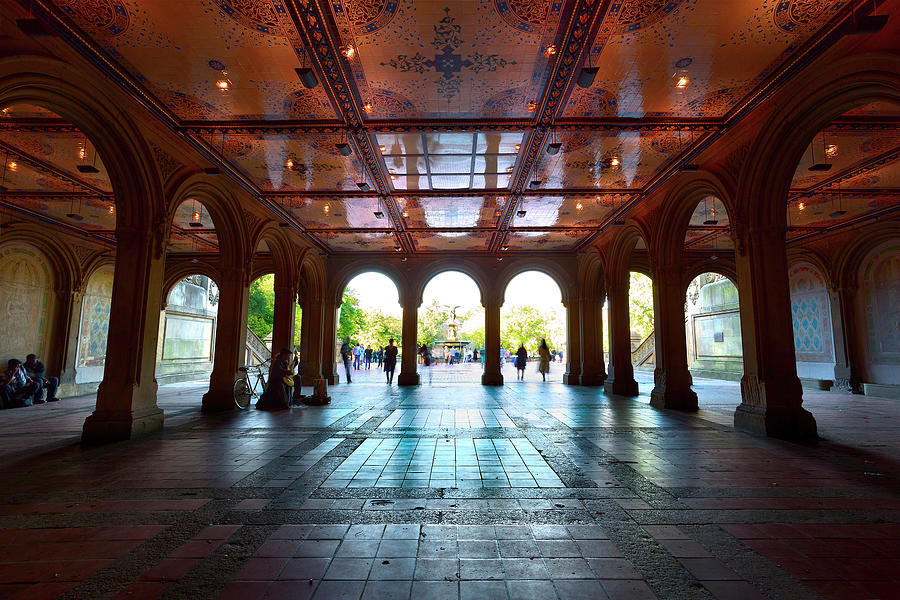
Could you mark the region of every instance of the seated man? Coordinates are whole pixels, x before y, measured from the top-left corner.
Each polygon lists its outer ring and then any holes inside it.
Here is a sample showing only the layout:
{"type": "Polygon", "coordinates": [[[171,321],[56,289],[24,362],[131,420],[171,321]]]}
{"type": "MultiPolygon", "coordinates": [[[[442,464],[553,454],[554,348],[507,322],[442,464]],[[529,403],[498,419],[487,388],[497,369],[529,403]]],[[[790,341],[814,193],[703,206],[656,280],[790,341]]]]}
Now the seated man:
{"type": "Polygon", "coordinates": [[[27,376],[21,362],[17,359],[10,359],[6,370],[3,375],[3,384],[0,388],[0,396],[4,408],[14,408],[44,403],[42,387],[27,376]]]}
{"type": "Polygon", "coordinates": [[[256,408],[262,410],[279,410],[288,408],[292,400],[291,396],[293,381],[293,369],[296,365],[297,358],[295,354],[293,363],[291,363],[291,350],[285,347],[281,349],[278,355],[274,357],[271,363],[266,389],[257,402],[256,408]],[[286,383],[291,380],[291,384],[286,383]]]}
{"type": "Polygon", "coordinates": [[[29,377],[41,386],[47,393],[46,402],[55,402],[59,400],[56,396],[59,381],[57,377],[46,377],[46,371],[42,362],[38,361],[36,354],[28,354],[23,366],[28,377],[29,377]]]}

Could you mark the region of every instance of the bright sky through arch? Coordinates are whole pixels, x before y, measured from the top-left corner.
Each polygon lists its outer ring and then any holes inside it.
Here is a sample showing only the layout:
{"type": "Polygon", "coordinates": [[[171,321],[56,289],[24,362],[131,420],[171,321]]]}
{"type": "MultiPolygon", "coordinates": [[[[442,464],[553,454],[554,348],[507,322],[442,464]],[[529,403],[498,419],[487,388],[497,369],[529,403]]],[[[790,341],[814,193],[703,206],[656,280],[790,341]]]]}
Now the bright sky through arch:
{"type": "MultiPolygon", "coordinates": [[[[561,300],[561,293],[554,279],[543,273],[535,271],[527,271],[512,279],[506,291],[504,306],[531,306],[540,310],[560,308],[561,300]]],[[[429,304],[434,297],[442,304],[462,307],[462,311],[479,306],[481,302],[477,285],[469,276],[457,271],[447,271],[437,275],[430,280],[423,294],[423,304],[429,304]]],[[[400,317],[402,313],[399,303],[397,288],[387,276],[377,272],[367,272],[354,277],[347,286],[353,289],[360,300],[360,306],[367,310],[379,310],[386,314],[400,317]]]]}

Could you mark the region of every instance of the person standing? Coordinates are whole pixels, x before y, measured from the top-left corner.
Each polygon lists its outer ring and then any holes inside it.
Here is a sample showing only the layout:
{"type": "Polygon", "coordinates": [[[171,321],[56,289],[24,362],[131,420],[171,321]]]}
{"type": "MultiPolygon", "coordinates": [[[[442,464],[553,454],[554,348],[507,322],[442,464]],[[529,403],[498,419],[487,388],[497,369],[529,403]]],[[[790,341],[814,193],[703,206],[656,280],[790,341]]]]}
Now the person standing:
{"type": "Polygon", "coordinates": [[[44,364],[38,360],[36,354],[30,354],[26,356],[26,360],[23,366],[27,376],[40,385],[43,389],[47,390],[46,402],[54,402],[58,401],[56,394],[59,379],[56,377],[46,377],[46,372],[44,364]]]}
{"type": "Polygon", "coordinates": [[[387,379],[387,383],[391,385],[394,374],[398,351],[398,347],[394,345],[394,339],[390,337],[388,346],[383,350],[384,358],[384,371],[387,379]]]}
{"type": "Polygon", "coordinates": [[[542,376],[542,380],[546,382],[546,374],[549,373],[549,366],[551,358],[551,354],[544,338],[542,338],[540,346],[538,350],[539,358],[539,367],[538,369],[542,376]]]}
{"type": "Polygon", "coordinates": [[[376,353],[377,365],[378,368],[382,368],[383,364],[384,356],[384,347],[380,345],[376,353]]]}
{"type": "Polygon", "coordinates": [[[341,346],[340,352],[345,369],[346,377],[348,383],[352,382],[350,364],[352,352],[352,348],[350,342],[350,337],[346,336],[341,346]]]}
{"type": "Polygon", "coordinates": [[[373,351],[370,345],[367,345],[364,352],[365,362],[365,369],[370,369],[371,367],[373,355],[373,351]]]}
{"type": "Polygon", "coordinates": [[[359,370],[361,365],[362,358],[363,352],[361,344],[356,344],[353,349],[354,365],[354,370],[359,370]]]}
{"type": "Polygon", "coordinates": [[[515,365],[517,370],[517,380],[524,380],[524,375],[527,362],[527,351],[522,343],[516,353],[515,365]]]}

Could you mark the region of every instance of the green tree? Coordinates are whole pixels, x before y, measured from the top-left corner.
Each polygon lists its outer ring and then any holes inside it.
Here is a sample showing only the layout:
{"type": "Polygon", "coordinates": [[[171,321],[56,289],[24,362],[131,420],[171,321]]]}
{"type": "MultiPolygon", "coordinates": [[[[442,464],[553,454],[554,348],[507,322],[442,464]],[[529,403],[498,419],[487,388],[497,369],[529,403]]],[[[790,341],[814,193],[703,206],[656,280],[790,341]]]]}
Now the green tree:
{"type": "Polygon", "coordinates": [[[346,336],[350,336],[351,340],[355,342],[360,340],[356,339],[360,331],[364,329],[366,325],[366,318],[365,313],[359,306],[359,299],[356,291],[348,288],[343,294],[338,327],[337,332],[339,339],[343,340],[346,336]]]}
{"type": "Polygon", "coordinates": [[[472,342],[474,346],[480,349],[485,346],[484,311],[483,307],[477,307],[467,312],[461,320],[460,334],[463,339],[472,342]]]}
{"type": "Polygon", "coordinates": [[[643,339],[654,329],[653,310],[653,298],[652,279],[640,273],[631,272],[629,286],[629,306],[630,328],[643,339]]]}
{"type": "Polygon", "coordinates": [[[530,352],[536,351],[541,339],[546,337],[549,345],[553,345],[551,333],[553,328],[550,318],[545,314],[530,306],[516,306],[507,311],[502,320],[501,333],[501,342],[503,346],[514,352],[522,342],[530,352]]]}
{"type": "Polygon", "coordinates": [[[260,277],[251,284],[249,294],[248,327],[262,340],[272,332],[274,320],[274,275],[268,274],[260,277]]]}
{"type": "Polygon", "coordinates": [[[417,317],[417,330],[418,338],[417,343],[423,343],[430,346],[437,340],[445,339],[445,332],[444,325],[450,318],[450,311],[445,308],[435,299],[428,306],[419,309],[417,317]]]}

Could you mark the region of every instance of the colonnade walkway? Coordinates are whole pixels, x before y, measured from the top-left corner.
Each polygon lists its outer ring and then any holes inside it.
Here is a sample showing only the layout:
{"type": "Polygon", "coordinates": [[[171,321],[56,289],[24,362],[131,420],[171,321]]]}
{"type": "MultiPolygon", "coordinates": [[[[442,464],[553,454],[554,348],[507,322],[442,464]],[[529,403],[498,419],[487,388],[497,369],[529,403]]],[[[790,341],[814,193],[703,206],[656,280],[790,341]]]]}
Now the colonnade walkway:
{"type": "Polygon", "coordinates": [[[740,399],[738,384],[697,380],[702,410],[694,415],[650,408],[647,396],[615,399],[590,388],[512,381],[503,386],[436,385],[413,388],[341,385],[331,387],[332,405],[269,413],[254,410],[208,415],[198,412],[205,383],[161,387],[158,402],[166,412],[166,429],[145,439],[85,448],[76,443],[95,399],[86,397],[0,413],[0,598],[131,598],[454,598],[731,599],[896,598],[900,583],[900,404],[890,400],[807,391],[805,404],[817,418],[822,441],[806,446],[734,431],[730,416],[740,399]]]}

